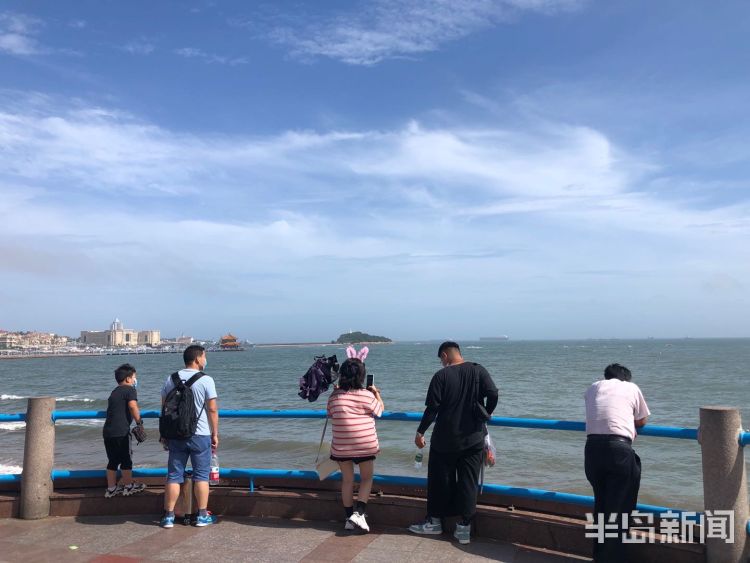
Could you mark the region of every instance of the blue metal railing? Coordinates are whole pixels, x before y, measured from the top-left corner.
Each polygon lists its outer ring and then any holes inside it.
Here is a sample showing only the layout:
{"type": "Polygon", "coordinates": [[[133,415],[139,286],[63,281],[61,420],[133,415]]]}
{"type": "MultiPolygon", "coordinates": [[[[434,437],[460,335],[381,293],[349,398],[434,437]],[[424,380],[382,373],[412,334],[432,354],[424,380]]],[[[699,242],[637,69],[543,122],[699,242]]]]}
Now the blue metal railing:
{"type": "MultiPolygon", "coordinates": [[[[483,493],[509,496],[547,502],[556,502],[588,507],[593,507],[595,499],[591,496],[496,484],[484,484],[483,493]]],[[[255,489],[255,480],[264,478],[287,479],[299,479],[317,481],[319,476],[316,471],[273,469],[234,468],[224,468],[220,470],[220,477],[232,479],[249,479],[249,488],[252,493],[255,489]]],[[[427,479],[423,477],[397,476],[376,474],[373,480],[376,485],[408,486],[427,488],[427,479]]],[[[75,479],[106,478],[106,470],[66,470],[54,469],[51,475],[51,479],[75,479]]],[[[668,513],[673,517],[678,517],[685,513],[688,518],[697,518],[700,514],[661,506],[639,503],[636,508],[641,512],[662,515],[668,513]]],[[[166,477],[167,473],[166,469],[154,468],[133,468],[133,477],[166,477]]],[[[0,475],[0,482],[20,482],[22,475],[0,475]]],[[[326,480],[341,481],[341,475],[337,471],[326,480]]],[[[359,481],[359,475],[355,475],[355,479],[359,481]]]]}
{"type": "MultiPolygon", "coordinates": [[[[492,417],[488,424],[492,426],[522,428],[573,431],[585,432],[585,422],[574,421],[502,417],[492,417]]],[[[219,418],[285,418],[320,419],[325,418],[325,410],[233,410],[219,409],[219,418]]],[[[669,438],[697,440],[697,429],[677,427],[659,426],[648,425],[638,429],[638,435],[669,438]]],[[[106,418],[106,411],[53,411],[52,416],[53,420],[88,419],[106,418]]],[[[381,419],[385,420],[415,422],[421,421],[422,413],[398,412],[384,412],[381,419]]],[[[25,421],[25,413],[0,414],[0,422],[25,421]]],[[[160,411],[152,410],[145,410],[140,412],[143,418],[158,418],[160,411]]],[[[743,432],[741,439],[742,445],[750,444],[750,432],[743,432]]]]}
{"type": "MultiPolygon", "coordinates": [[[[535,500],[557,502],[592,507],[594,500],[591,496],[493,484],[484,484],[485,493],[511,496],[535,500]]],[[[585,422],[503,417],[492,417],[489,426],[573,431],[584,432],[585,422]]],[[[318,480],[317,472],[296,470],[223,468],[220,475],[227,478],[249,478],[251,490],[254,490],[254,481],[258,478],[305,479],[318,480]]],[[[322,410],[234,410],[220,409],[219,418],[250,418],[323,419],[327,414],[322,410]]],[[[681,439],[697,439],[697,429],[657,426],[646,426],[638,429],[639,435],[681,439]]],[[[375,484],[426,487],[426,478],[388,475],[375,475],[375,484]]],[[[53,411],[52,420],[93,419],[106,418],[106,411],[53,411]]],[[[106,475],[103,470],[57,470],[52,470],[52,479],[83,478],[100,478],[106,475]]],[[[404,412],[384,412],[381,420],[419,422],[423,414],[404,412]]],[[[654,505],[638,504],[637,509],[642,512],[661,514],[669,512],[679,515],[684,511],[654,505]]],[[[160,477],[166,475],[166,469],[133,469],[133,474],[138,477],[160,477]]],[[[0,422],[25,421],[25,413],[0,414],[0,422]]],[[[0,475],[0,482],[20,482],[21,474],[0,475]]],[[[145,410],[140,412],[143,418],[159,418],[159,410],[145,410]]],[[[750,432],[742,433],[741,441],[746,438],[750,444],[750,432]]],[[[337,480],[341,477],[337,472],[330,479],[337,480]]]]}

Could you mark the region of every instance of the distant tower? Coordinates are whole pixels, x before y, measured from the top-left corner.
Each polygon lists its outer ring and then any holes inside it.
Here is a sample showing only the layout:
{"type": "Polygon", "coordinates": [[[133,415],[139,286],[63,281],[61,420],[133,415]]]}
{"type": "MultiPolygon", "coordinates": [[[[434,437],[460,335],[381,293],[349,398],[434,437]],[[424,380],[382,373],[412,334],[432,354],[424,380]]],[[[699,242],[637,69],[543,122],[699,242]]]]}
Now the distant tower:
{"type": "Polygon", "coordinates": [[[115,318],[110,327],[110,330],[113,331],[123,330],[123,323],[118,319],[120,318],[115,318]]]}

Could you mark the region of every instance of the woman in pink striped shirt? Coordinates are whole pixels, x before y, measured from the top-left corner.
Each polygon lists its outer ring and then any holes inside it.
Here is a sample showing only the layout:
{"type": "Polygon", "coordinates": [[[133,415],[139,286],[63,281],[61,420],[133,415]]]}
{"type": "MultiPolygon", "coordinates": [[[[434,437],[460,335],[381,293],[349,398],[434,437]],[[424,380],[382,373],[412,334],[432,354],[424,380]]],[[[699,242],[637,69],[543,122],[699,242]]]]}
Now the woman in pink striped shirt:
{"type": "Polygon", "coordinates": [[[366,356],[367,347],[361,350],[358,357],[351,357],[354,353],[352,347],[350,357],[340,366],[338,387],[329,398],[327,405],[327,412],[331,422],[333,435],[330,458],[338,462],[342,476],[342,499],[347,518],[345,526],[347,530],[359,529],[368,532],[369,528],[366,519],[366,505],[372,488],[375,459],[380,450],[375,427],[374,417],[379,417],[385,408],[378,389],[374,385],[365,389],[366,369],[363,361],[366,356]],[[354,464],[359,464],[360,482],[356,510],[353,505],[354,464]]]}

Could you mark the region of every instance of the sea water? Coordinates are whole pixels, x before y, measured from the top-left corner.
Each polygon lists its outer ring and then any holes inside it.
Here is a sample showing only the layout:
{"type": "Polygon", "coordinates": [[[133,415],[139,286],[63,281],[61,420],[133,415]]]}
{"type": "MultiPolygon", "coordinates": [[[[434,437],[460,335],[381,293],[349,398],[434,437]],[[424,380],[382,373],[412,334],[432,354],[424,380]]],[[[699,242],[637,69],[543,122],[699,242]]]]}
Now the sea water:
{"type": "MultiPolygon", "coordinates": [[[[500,403],[494,414],[502,416],[584,421],[583,393],[589,384],[600,378],[607,363],[618,362],[630,368],[652,411],[648,424],[697,428],[700,406],[723,404],[740,407],[745,423],[750,427],[750,339],[631,340],[461,342],[465,358],[485,365],[500,390],[500,403]]],[[[106,410],[108,396],[115,385],[113,373],[118,364],[129,362],[138,369],[140,409],[159,409],[161,387],[170,373],[182,367],[180,354],[109,356],[0,360],[0,413],[24,412],[29,396],[57,396],[57,410],[106,410]]],[[[324,409],[329,392],[312,404],[297,397],[299,379],[318,354],[337,354],[341,361],[346,356],[342,346],[256,348],[242,352],[211,353],[207,373],[215,378],[221,409],[324,409]]],[[[498,450],[497,464],[486,471],[486,482],[592,495],[583,467],[584,432],[574,432],[492,427],[490,431],[498,450]]],[[[220,431],[222,467],[313,469],[323,420],[263,419],[221,419],[220,431]]],[[[678,440],[643,436],[634,443],[644,465],[639,501],[685,509],[702,509],[701,449],[695,440],[678,440]]],[[[388,411],[422,412],[429,379],[440,366],[436,353],[438,342],[371,345],[367,371],[374,373],[388,411]]],[[[107,464],[100,430],[104,420],[57,421],[55,467],[63,469],[102,469],[107,464]]],[[[382,450],[375,465],[377,473],[401,475],[426,475],[426,466],[415,470],[413,441],[417,423],[380,421],[376,424],[382,450]]],[[[0,473],[18,472],[23,462],[24,423],[0,423],[0,473]]],[[[167,455],[158,443],[157,420],[145,419],[149,440],[133,447],[135,467],[164,467],[167,455]]]]}

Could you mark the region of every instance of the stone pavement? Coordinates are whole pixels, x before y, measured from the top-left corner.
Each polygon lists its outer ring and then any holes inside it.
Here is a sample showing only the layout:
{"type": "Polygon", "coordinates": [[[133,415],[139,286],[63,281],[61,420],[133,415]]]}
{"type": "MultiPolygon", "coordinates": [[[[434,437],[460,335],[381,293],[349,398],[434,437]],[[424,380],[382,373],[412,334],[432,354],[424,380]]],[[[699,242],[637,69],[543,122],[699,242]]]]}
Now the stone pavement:
{"type": "Polygon", "coordinates": [[[495,561],[511,563],[570,563],[590,560],[531,548],[481,539],[473,539],[470,545],[461,546],[449,535],[420,537],[400,529],[374,529],[370,534],[360,535],[343,531],[343,523],[233,517],[221,518],[217,524],[203,528],[187,527],[178,523],[172,530],[158,528],[156,516],[138,515],[133,516],[58,517],[34,521],[0,519],[0,562],[106,562],[117,563],[171,561],[270,562],[378,562],[391,563],[412,561],[422,563],[440,561],[455,562],[495,561]]]}

